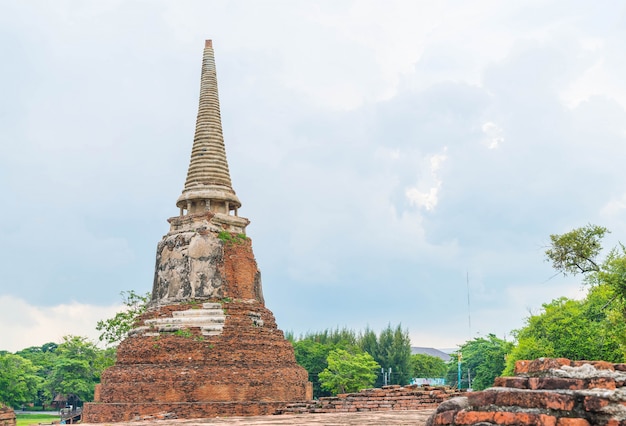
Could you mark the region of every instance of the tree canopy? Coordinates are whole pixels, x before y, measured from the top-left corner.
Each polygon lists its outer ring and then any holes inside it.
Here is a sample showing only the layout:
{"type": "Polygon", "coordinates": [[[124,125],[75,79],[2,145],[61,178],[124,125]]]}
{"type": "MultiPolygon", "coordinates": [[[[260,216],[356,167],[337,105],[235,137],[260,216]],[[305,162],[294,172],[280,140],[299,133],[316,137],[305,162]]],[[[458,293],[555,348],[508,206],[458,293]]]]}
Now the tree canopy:
{"type": "Polygon", "coordinates": [[[334,349],[329,352],[327,359],[328,366],[319,374],[319,377],[322,388],[330,391],[335,394],[339,393],[354,392],[367,388],[372,387],[376,379],[378,370],[380,366],[369,353],[363,352],[352,354],[345,350],[341,349],[334,349]]]}
{"type": "Polygon", "coordinates": [[[144,313],[150,300],[151,296],[150,292],[143,294],[139,294],[132,290],[121,292],[122,299],[125,309],[119,312],[112,318],[98,321],[96,326],[96,330],[101,332],[98,340],[111,344],[119,343],[126,337],[128,333],[135,325],[136,321],[140,315],[144,313]]]}
{"type": "Polygon", "coordinates": [[[563,357],[575,360],[589,359],[613,362],[623,362],[624,356],[621,346],[621,340],[624,335],[625,327],[620,310],[607,306],[614,294],[608,285],[592,287],[584,300],[574,300],[566,298],[559,298],[543,305],[541,312],[526,319],[526,325],[522,329],[512,332],[518,342],[508,357],[505,374],[512,374],[516,360],[544,357],[563,357]]]}
{"type": "Polygon", "coordinates": [[[74,336],[66,336],[60,344],[52,343],[47,343],[39,347],[32,347],[26,348],[13,354],[7,353],[0,354],[0,401],[14,407],[27,403],[33,403],[37,405],[49,405],[58,394],[67,397],[72,396],[81,401],[91,401],[93,397],[94,387],[100,380],[101,372],[115,362],[115,349],[111,348],[103,350],[84,337],[74,336]]]}
{"type": "Polygon", "coordinates": [[[501,375],[505,367],[505,357],[512,349],[513,343],[499,338],[492,334],[490,334],[485,337],[479,337],[469,341],[462,345],[459,350],[453,355],[453,359],[448,364],[448,368],[447,377],[448,383],[454,384],[458,387],[465,388],[470,384],[468,379],[471,379],[471,387],[476,390],[481,390],[493,385],[495,378],[501,375]],[[459,353],[461,358],[461,384],[458,383],[458,361],[459,353]]]}
{"type": "Polygon", "coordinates": [[[412,378],[444,378],[448,369],[446,362],[438,357],[426,354],[412,354],[411,358],[412,378]]]}
{"type": "MultiPolygon", "coordinates": [[[[375,332],[368,328],[361,334],[346,328],[309,333],[296,339],[290,334],[286,334],[293,344],[297,362],[306,369],[309,374],[309,379],[312,383],[314,397],[327,396],[338,389],[332,386],[322,386],[320,374],[329,367],[328,357],[332,351],[340,349],[344,350],[353,356],[363,353],[369,354],[386,371],[391,367],[392,373],[388,384],[407,384],[412,376],[412,368],[410,362],[411,351],[408,330],[403,330],[400,325],[393,328],[390,324],[377,336],[375,332]]],[[[382,374],[375,373],[375,384],[378,386],[382,384],[382,374]]]]}

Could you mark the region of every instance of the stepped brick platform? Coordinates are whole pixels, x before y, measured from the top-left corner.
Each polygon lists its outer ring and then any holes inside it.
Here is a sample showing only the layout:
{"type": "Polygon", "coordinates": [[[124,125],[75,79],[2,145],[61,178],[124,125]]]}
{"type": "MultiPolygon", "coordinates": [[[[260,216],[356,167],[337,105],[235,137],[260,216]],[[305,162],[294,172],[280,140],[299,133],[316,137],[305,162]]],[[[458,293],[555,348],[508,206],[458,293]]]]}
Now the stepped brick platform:
{"type": "Polygon", "coordinates": [[[447,387],[436,387],[412,385],[403,386],[397,385],[393,385],[380,388],[368,389],[355,393],[340,394],[335,397],[323,397],[318,400],[290,404],[277,412],[277,414],[331,413],[346,412],[379,411],[408,410],[420,410],[433,409],[443,402],[459,394],[457,390],[447,387]]]}
{"type": "Polygon", "coordinates": [[[85,404],[82,419],[86,422],[117,422],[165,414],[178,418],[205,418],[215,416],[247,416],[272,414],[287,403],[312,399],[312,387],[305,369],[297,365],[292,346],[277,327],[273,313],[265,307],[260,274],[252,249],[251,241],[244,232],[250,220],[237,216],[241,203],[232,187],[222,133],[212,41],[207,41],[204,49],[199,107],[190,164],[184,189],[176,202],[180,215],[169,219],[170,229],[158,244],[152,296],[148,309],[118,348],[116,364],[103,373],[92,403],[85,404]]]}
{"type": "MultiPolygon", "coordinates": [[[[95,403],[86,404],[84,416],[86,422],[126,421],[138,417],[168,412],[179,418],[193,418],[230,415],[255,415],[272,414],[290,402],[311,399],[312,391],[307,372],[296,363],[292,346],[277,327],[273,314],[259,300],[232,298],[237,295],[236,286],[225,285],[224,298],[210,302],[192,300],[182,303],[154,307],[143,315],[132,334],[119,345],[116,365],[106,370],[96,392],[95,403]]],[[[237,275],[240,285],[252,285],[256,273],[250,273],[247,282],[237,271],[239,267],[250,268],[241,258],[252,259],[250,239],[238,243],[223,242],[216,237],[215,247],[223,254],[212,258],[221,260],[214,267],[219,271],[224,271],[223,282],[227,285],[237,275]]]]}
{"type": "Polygon", "coordinates": [[[496,379],[494,387],[483,391],[470,393],[465,397],[452,399],[440,405],[428,422],[427,426],[440,425],[453,426],[460,425],[489,426],[493,425],[572,426],[626,426],[626,364],[614,364],[602,361],[572,361],[562,358],[556,359],[543,358],[532,361],[517,361],[514,377],[501,377],[496,379]]]}
{"type": "Polygon", "coordinates": [[[4,405],[0,402],[0,426],[16,426],[16,417],[15,413],[13,409],[4,405]]]}

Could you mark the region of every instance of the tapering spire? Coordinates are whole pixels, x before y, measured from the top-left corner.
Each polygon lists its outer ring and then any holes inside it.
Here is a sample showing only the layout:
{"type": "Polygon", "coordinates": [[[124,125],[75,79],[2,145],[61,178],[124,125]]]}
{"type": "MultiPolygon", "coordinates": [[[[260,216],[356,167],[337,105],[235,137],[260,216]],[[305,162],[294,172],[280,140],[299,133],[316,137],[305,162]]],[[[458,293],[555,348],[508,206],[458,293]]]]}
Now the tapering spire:
{"type": "Polygon", "coordinates": [[[203,57],[199,106],[194,140],[189,167],[185,184],[183,191],[176,204],[181,210],[181,216],[186,209],[188,215],[210,210],[217,214],[229,215],[229,211],[237,211],[241,204],[232,187],[226,155],[222,129],[218,93],[214,53],[211,40],[206,40],[203,57]]]}

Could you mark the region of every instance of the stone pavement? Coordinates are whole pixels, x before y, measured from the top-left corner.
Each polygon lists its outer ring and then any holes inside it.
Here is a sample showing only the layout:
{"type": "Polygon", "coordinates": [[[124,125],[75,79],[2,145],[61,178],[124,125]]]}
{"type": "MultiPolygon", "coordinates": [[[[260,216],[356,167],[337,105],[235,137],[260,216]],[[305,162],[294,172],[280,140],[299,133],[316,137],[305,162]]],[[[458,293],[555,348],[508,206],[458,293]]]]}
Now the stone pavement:
{"type": "MultiPolygon", "coordinates": [[[[352,426],[410,425],[419,426],[424,426],[428,418],[435,410],[383,411],[340,413],[331,413],[288,415],[242,417],[233,417],[198,419],[181,419],[123,422],[113,424],[117,426],[199,426],[222,425],[247,426],[294,425],[312,425],[341,426],[345,425],[352,426]]],[[[109,425],[109,423],[92,424],[82,423],[81,426],[98,426],[109,425]]]]}

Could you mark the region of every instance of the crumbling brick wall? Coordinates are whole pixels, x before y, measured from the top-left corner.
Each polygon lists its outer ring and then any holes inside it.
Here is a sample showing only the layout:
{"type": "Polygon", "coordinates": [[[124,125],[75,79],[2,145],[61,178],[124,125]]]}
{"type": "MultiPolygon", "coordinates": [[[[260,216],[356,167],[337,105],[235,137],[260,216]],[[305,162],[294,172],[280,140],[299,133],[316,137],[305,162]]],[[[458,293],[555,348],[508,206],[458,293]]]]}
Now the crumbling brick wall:
{"type": "Polygon", "coordinates": [[[368,389],[356,393],[340,394],[335,397],[323,397],[318,400],[299,403],[290,404],[277,413],[282,414],[327,413],[340,412],[384,411],[399,410],[415,410],[432,409],[448,399],[460,393],[452,388],[442,387],[420,387],[416,385],[401,386],[397,385],[392,385],[380,388],[368,389]]]}
{"type": "Polygon", "coordinates": [[[16,426],[16,417],[13,409],[4,405],[0,403],[0,426],[16,426]]]}
{"type": "MultiPolygon", "coordinates": [[[[222,415],[252,415],[271,414],[289,402],[307,400],[308,373],[296,363],[292,346],[277,327],[273,314],[258,301],[226,300],[221,302],[226,318],[221,335],[203,336],[198,329],[189,328],[184,334],[162,333],[155,336],[141,335],[127,338],[118,347],[116,364],[103,372],[95,403],[85,404],[84,419],[89,422],[127,421],[137,417],[169,412],[180,418],[207,417],[222,415]]],[[[189,305],[169,305],[146,313],[140,322],[150,318],[169,316],[175,311],[194,308],[189,305]]]]}
{"type": "Polygon", "coordinates": [[[439,425],[452,426],[530,425],[537,426],[626,426],[626,364],[616,364],[600,361],[572,361],[562,358],[556,359],[543,358],[532,361],[517,361],[514,377],[503,377],[497,378],[493,387],[483,391],[468,393],[466,397],[452,399],[440,405],[428,422],[427,426],[439,425]]]}

